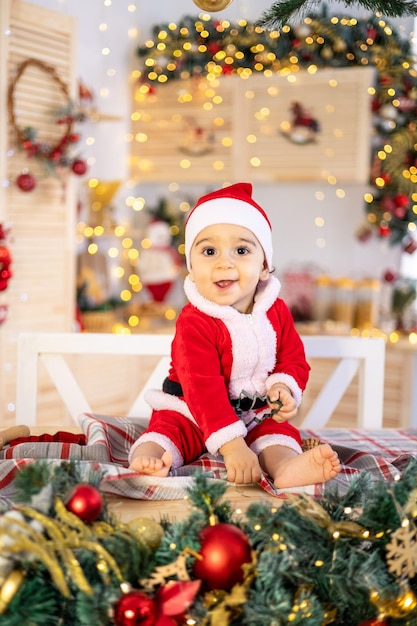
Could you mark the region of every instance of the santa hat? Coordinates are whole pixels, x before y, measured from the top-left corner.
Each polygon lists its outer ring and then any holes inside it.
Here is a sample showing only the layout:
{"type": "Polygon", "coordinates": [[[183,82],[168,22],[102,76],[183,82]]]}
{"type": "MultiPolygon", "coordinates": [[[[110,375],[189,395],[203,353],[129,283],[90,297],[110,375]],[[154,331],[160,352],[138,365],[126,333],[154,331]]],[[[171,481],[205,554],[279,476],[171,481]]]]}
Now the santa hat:
{"type": "Polygon", "coordinates": [[[193,243],[198,234],[206,227],[215,224],[231,224],[241,226],[248,229],[256,236],[264,251],[268,269],[272,272],[272,258],[273,254],[272,239],[272,229],[271,224],[265,212],[252,198],[252,187],[250,183],[241,182],[213,192],[201,197],[189,214],[185,226],[185,251],[187,267],[190,272],[190,251],[193,243]]]}

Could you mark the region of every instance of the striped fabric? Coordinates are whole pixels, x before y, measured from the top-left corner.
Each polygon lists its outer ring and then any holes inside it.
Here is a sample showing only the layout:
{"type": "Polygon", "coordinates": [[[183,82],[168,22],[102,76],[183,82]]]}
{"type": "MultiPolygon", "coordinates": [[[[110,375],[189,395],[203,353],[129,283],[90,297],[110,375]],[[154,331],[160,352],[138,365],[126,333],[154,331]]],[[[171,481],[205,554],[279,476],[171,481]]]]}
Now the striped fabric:
{"type": "MultiPolygon", "coordinates": [[[[139,419],[120,417],[112,417],[93,414],[82,414],[78,420],[84,437],[67,437],[62,432],[51,438],[29,437],[27,441],[10,445],[0,451],[0,500],[7,501],[13,498],[15,491],[13,480],[16,472],[27,464],[37,459],[47,459],[50,464],[57,464],[69,459],[76,460],[86,478],[92,469],[100,470],[104,475],[102,486],[103,491],[135,499],[156,500],[182,499],[191,483],[193,474],[198,470],[204,472],[208,478],[215,480],[226,480],[226,472],[222,459],[206,454],[193,463],[171,472],[170,476],[162,478],[143,475],[130,471],[127,466],[127,458],[130,447],[145,427],[145,423],[139,419]]],[[[302,492],[319,497],[327,489],[336,489],[341,493],[345,492],[354,476],[361,472],[369,473],[377,480],[387,480],[399,474],[411,458],[417,458],[417,428],[400,430],[388,429],[373,431],[349,430],[345,429],[303,430],[303,438],[315,438],[328,443],[337,451],[343,466],[340,474],[334,479],[323,485],[313,485],[289,490],[293,493],[302,492]]],[[[263,476],[259,484],[269,494],[283,497],[287,490],[277,490],[267,477],[263,476]]]]}

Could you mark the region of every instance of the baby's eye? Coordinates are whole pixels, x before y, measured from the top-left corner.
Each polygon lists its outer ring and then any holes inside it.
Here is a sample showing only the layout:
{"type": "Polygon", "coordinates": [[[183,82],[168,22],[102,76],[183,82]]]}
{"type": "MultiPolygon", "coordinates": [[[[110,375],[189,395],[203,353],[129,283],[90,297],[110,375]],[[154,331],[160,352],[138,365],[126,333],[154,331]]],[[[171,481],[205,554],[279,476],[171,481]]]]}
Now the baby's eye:
{"type": "Polygon", "coordinates": [[[215,254],[215,249],[210,247],[204,249],[203,252],[204,255],[211,256],[215,254]]]}
{"type": "Polygon", "coordinates": [[[248,248],[244,247],[240,247],[238,248],[237,249],[237,254],[240,255],[244,255],[249,253],[249,252],[248,248]]]}

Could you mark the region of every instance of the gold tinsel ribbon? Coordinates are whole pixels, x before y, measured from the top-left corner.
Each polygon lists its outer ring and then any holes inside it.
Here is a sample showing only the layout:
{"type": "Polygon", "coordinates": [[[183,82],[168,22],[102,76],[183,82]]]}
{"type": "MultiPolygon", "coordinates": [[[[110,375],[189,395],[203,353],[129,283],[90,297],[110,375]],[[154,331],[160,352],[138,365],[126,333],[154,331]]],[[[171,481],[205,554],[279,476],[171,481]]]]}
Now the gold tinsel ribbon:
{"type": "MultiPolygon", "coordinates": [[[[70,590],[66,580],[67,576],[80,590],[88,594],[92,594],[93,590],[85,576],[81,566],[74,553],[75,550],[85,549],[96,554],[100,564],[105,563],[107,567],[112,570],[121,583],[123,578],[119,567],[115,559],[96,539],[96,524],[87,525],[75,515],[67,511],[61,500],[56,499],[56,518],[51,518],[33,508],[26,506],[17,507],[21,514],[30,520],[36,520],[42,526],[42,532],[33,527],[29,521],[16,519],[11,520],[11,524],[6,528],[0,528],[0,550],[3,556],[18,555],[23,552],[39,560],[49,572],[53,583],[65,598],[70,596],[70,590]]],[[[117,529],[111,525],[98,523],[97,528],[98,534],[102,536],[115,533],[117,529]]]]}
{"type": "Polygon", "coordinates": [[[357,522],[346,520],[335,522],[327,512],[312,498],[306,494],[289,494],[287,496],[291,504],[302,516],[315,522],[318,526],[327,530],[335,538],[341,535],[352,537],[363,537],[366,529],[357,522]]]}

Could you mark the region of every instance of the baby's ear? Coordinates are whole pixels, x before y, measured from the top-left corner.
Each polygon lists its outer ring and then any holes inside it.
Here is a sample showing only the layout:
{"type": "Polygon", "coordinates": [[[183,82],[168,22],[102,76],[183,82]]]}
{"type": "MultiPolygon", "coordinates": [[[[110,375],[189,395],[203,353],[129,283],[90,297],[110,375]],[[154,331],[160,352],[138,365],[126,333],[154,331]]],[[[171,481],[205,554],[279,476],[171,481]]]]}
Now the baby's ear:
{"type": "Polygon", "coordinates": [[[266,259],[264,259],[263,267],[262,268],[260,274],[260,280],[264,281],[268,279],[269,275],[269,270],[266,259]]]}

